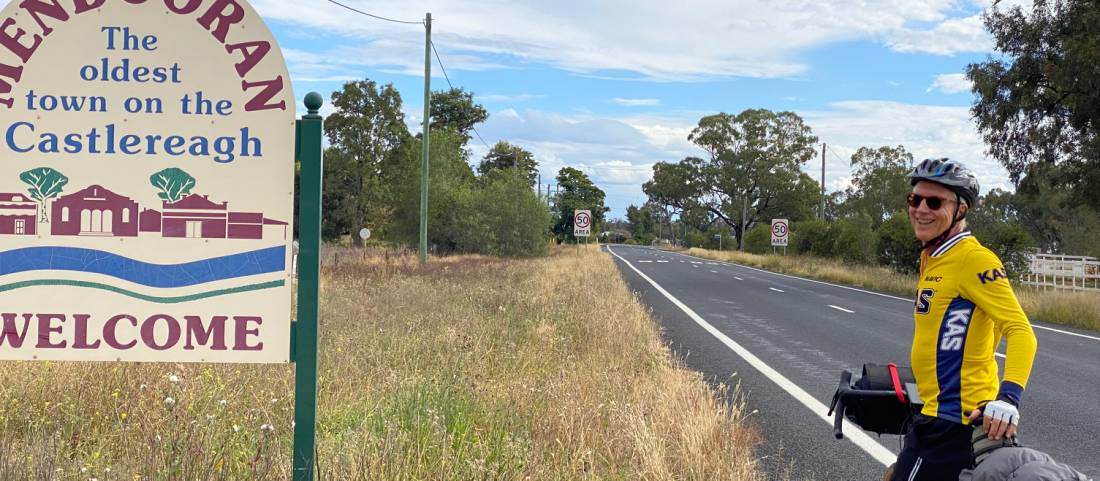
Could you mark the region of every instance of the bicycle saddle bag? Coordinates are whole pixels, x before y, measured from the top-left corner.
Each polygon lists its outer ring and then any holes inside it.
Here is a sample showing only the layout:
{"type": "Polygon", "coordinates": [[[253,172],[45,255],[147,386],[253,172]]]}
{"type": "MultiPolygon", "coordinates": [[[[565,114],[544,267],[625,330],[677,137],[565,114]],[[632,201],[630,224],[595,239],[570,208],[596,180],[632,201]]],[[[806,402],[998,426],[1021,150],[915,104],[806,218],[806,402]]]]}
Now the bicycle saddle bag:
{"type": "Polygon", "coordinates": [[[920,410],[922,405],[917,394],[916,383],[911,368],[892,364],[883,365],[868,363],[863,366],[862,376],[854,383],[850,383],[851,373],[847,371],[842,372],[841,382],[831,404],[829,415],[835,411],[834,432],[838,438],[842,438],[841,426],[842,416],[867,431],[882,434],[904,434],[912,415],[920,410]]]}

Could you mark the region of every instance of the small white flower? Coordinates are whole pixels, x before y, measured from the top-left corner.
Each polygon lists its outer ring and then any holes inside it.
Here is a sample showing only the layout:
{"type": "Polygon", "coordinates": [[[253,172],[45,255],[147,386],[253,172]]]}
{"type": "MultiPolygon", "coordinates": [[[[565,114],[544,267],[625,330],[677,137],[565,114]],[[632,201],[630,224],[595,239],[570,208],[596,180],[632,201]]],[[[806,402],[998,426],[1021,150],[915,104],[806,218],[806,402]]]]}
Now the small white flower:
{"type": "Polygon", "coordinates": [[[232,426],[233,432],[236,433],[240,431],[240,426],[235,424],[233,425],[232,426]]]}
{"type": "Polygon", "coordinates": [[[214,420],[215,418],[215,416],[210,414],[207,414],[206,417],[207,420],[210,421],[214,420]]]}
{"type": "Polygon", "coordinates": [[[223,399],[221,400],[219,400],[218,403],[221,406],[226,406],[227,404],[227,400],[223,399]]]}
{"type": "Polygon", "coordinates": [[[180,379],[177,375],[173,374],[172,374],[168,376],[169,381],[174,384],[178,384],[181,380],[180,379]]]}
{"type": "Polygon", "coordinates": [[[173,405],[177,402],[176,401],[174,398],[170,397],[166,397],[164,401],[166,405],[172,406],[173,405]]]}
{"type": "Polygon", "coordinates": [[[81,473],[85,473],[89,470],[85,467],[81,467],[80,470],[81,473]]]}
{"type": "Polygon", "coordinates": [[[148,385],[147,385],[143,383],[139,387],[140,390],[144,390],[148,388],[148,385]]]}
{"type": "Polygon", "coordinates": [[[268,424],[263,424],[260,428],[262,432],[263,431],[273,432],[274,431],[274,427],[272,425],[268,424]]]}
{"type": "Polygon", "coordinates": [[[279,400],[277,398],[273,398],[272,400],[271,398],[271,403],[274,404],[276,404],[279,400]]]}
{"type": "Polygon", "coordinates": [[[105,474],[106,473],[110,473],[111,472],[111,468],[108,467],[104,469],[105,474]]]}

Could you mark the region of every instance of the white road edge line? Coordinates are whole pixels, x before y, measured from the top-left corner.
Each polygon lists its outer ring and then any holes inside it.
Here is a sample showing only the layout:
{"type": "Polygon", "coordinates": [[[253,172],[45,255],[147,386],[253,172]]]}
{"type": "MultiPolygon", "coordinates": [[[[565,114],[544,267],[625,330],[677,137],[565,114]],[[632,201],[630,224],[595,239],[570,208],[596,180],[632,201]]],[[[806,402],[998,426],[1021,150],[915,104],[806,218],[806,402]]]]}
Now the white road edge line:
{"type": "Polygon", "coordinates": [[[784,293],[785,291],[772,287],[769,287],[770,290],[781,293],[784,293]]]}
{"type": "Polygon", "coordinates": [[[834,305],[828,305],[828,307],[841,311],[848,313],[854,313],[854,311],[847,309],[834,305]]]}
{"type": "Polygon", "coordinates": [[[1100,341],[1100,337],[1091,336],[1057,329],[1032,324],[1033,327],[1036,328],[1047,330],[1055,332],[1072,336],[1080,337],[1093,340],[1100,341]]]}
{"type": "MultiPolygon", "coordinates": [[[[609,252],[629,267],[686,314],[699,325],[777,385],[810,410],[831,428],[834,420],[826,414],[829,408],[743,347],[707,322],[694,311],[669,293],[662,287],[608,247],[609,252]]],[[[847,431],[845,437],[885,466],[895,462],[897,456],[862,431],[852,428],[847,431]]]]}
{"type": "MultiPolygon", "coordinates": [[[[913,300],[856,288],[831,283],[802,277],[783,274],[765,270],[730,262],[726,262],[725,264],[779,276],[797,279],[808,282],[826,285],[864,293],[912,303],[913,300]]],[[[1093,340],[1100,341],[1100,337],[1087,335],[1033,324],[1031,325],[1036,328],[1059,333],[1093,340]]],[[[680,253],[674,253],[685,257],[701,259],[702,258],[680,253]]]]}

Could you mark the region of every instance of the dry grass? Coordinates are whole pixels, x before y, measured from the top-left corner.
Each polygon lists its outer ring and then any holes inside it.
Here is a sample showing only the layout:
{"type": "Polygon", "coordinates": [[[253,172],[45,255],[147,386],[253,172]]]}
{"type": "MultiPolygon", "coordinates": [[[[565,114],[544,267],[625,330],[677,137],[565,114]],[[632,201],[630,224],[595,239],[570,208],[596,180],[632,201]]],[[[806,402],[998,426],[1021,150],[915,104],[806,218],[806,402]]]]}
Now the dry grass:
{"type": "Polygon", "coordinates": [[[783,273],[906,296],[910,296],[916,289],[917,277],[897,273],[887,268],[848,263],[840,260],[805,256],[760,255],[735,251],[715,251],[696,248],[692,248],[682,252],[693,256],[751,266],[775,272],[783,273]]]}
{"type": "MultiPolygon", "coordinates": [[[[625,286],[608,256],[592,251],[565,249],[544,260],[508,261],[476,257],[436,259],[425,269],[408,257],[361,259],[327,268],[323,274],[318,445],[319,480],[486,479],[517,480],[632,479],[763,479],[752,453],[758,435],[745,424],[739,407],[722,404],[698,374],[677,366],[661,342],[655,324],[625,286]]],[[[0,374],[0,478],[4,480],[206,480],[289,479],[293,378],[290,366],[213,365],[8,363],[0,374]]]]}
{"type": "MultiPolygon", "coordinates": [[[[912,297],[917,285],[917,277],[897,273],[886,268],[853,264],[838,260],[806,256],[759,255],[734,251],[716,251],[692,248],[681,252],[692,256],[741,264],[772,271],[890,293],[903,297],[912,297]]],[[[1022,306],[1030,319],[1100,331],[1100,294],[1047,291],[1043,291],[1024,286],[1016,286],[1015,290],[1022,306]]]]}
{"type": "Polygon", "coordinates": [[[1017,293],[1022,306],[1028,314],[1030,318],[1088,329],[1100,331],[1100,294],[1085,292],[1061,292],[1027,289],[1017,293]]]}

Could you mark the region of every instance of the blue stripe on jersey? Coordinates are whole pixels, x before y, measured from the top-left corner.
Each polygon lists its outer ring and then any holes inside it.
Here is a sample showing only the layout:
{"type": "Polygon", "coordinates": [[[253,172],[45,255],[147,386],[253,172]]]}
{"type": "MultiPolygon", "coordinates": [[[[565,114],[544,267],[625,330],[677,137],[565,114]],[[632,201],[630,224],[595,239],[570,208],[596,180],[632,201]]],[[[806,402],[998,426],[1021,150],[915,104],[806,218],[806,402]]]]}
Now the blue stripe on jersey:
{"type": "Polygon", "coordinates": [[[1014,405],[1019,406],[1024,389],[1023,387],[1011,381],[1002,381],[998,399],[1007,399],[1014,405]]]}
{"type": "Polygon", "coordinates": [[[957,422],[962,421],[961,390],[961,373],[965,343],[970,321],[975,308],[975,304],[961,297],[955,297],[948,307],[941,322],[937,350],[937,376],[939,388],[937,416],[957,422]]]}

